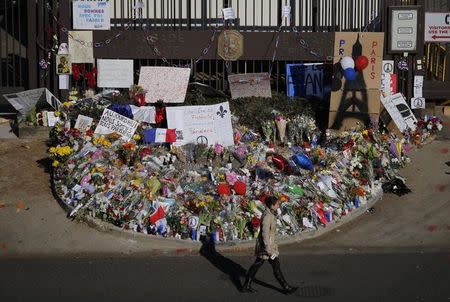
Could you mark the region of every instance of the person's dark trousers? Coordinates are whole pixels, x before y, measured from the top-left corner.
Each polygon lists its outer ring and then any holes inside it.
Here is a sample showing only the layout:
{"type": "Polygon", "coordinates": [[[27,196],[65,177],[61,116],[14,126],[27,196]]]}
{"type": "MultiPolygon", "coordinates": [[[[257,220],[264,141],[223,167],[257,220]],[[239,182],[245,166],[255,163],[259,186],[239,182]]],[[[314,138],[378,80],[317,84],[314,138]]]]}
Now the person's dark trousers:
{"type": "MultiPolygon", "coordinates": [[[[284,293],[289,294],[294,292],[297,288],[289,286],[284,277],[281,271],[280,262],[278,257],[272,259],[268,259],[268,260],[272,267],[275,278],[277,279],[283,289],[284,293]]],[[[249,268],[243,288],[244,291],[253,292],[257,291],[250,286],[256,274],[260,267],[264,264],[265,260],[261,258],[257,257],[253,265],[249,268]]]]}

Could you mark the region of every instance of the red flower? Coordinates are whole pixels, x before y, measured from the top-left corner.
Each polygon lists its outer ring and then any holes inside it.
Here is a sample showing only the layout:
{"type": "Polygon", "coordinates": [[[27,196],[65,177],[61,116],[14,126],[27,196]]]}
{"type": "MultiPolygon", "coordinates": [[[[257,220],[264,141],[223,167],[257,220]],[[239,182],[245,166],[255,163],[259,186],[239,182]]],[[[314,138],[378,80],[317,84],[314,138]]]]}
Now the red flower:
{"type": "Polygon", "coordinates": [[[259,228],[261,223],[261,220],[255,216],[251,219],[251,223],[253,227],[254,228],[259,228]]]}
{"type": "Polygon", "coordinates": [[[88,136],[92,137],[94,133],[95,132],[91,129],[88,129],[86,132],[86,136],[88,136]]]}
{"type": "Polygon", "coordinates": [[[151,154],[152,152],[151,148],[147,147],[145,147],[141,149],[140,152],[140,157],[142,158],[146,156],[151,154]]]}

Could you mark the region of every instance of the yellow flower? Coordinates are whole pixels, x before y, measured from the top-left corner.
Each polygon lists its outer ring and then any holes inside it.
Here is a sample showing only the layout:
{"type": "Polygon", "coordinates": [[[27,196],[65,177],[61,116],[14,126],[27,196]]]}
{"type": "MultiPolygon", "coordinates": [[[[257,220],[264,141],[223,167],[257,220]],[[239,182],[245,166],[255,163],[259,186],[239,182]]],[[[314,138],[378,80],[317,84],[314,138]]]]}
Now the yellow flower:
{"type": "Polygon", "coordinates": [[[58,162],[60,161],[54,160],[52,164],[53,167],[58,167],[60,163],[58,162]]]}
{"type": "Polygon", "coordinates": [[[61,116],[61,112],[60,111],[56,111],[55,110],[54,115],[57,117],[61,116]]]}
{"type": "Polygon", "coordinates": [[[141,138],[142,137],[138,134],[134,134],[132,138],[136,141],[139,141],[141,138]]]}
{"type": "Polygon", "coordinates": [[[56,152],[56,148],[55,147],[51,147],[49,150],[50,155],[51,154],[55,154],[56,152]]]}
{"type": "Polygon", "coordinates": [[[68,107],[72,106],[73,103],[70,101],[65,101],[67,102],[63,102],[62,104],[64,107],[68,107]]]}

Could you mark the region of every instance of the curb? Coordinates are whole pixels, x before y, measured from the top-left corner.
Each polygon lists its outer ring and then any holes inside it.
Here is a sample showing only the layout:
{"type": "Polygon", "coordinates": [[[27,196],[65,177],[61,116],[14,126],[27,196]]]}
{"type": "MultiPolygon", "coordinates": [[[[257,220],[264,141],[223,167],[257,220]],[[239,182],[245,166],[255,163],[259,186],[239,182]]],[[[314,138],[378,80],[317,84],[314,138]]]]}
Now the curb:
{"type": "MultiPolygon", "coordinates": [[[[112,224],[90,216],[85,216],[78,220],[85,223],[90,227],[95,229],[101,232],[108,233],[127,239],[147,241],[151,241],[155,242],[154,251],[159,251],[159,254],[168,254],[173,256],[190,255],[197,255],[201,246],[201,242],[183,239],[178,239],[171,237],[163,237],[155,235],[151,235],[123,229],[112,224]],[[158,244],[165,245],[168,243],[174,246],[161,248],[158,244]]],[[[336,229],[349,222],[357,218],[363,214],[378,201],[382,199],[383,192],[380,184],[375,189],[372,198],[358,208],[353,210],[348,214],[342,217],[338,220],[333,220],[325,226],[321,226],[316,230],[301,232],[295,235],[282,237],[277,240],[278,245],[283,245],[295,243],[321,236],[336,229]]],[[[216,250],[222,252],[235,253],[255,248],[255,239],[247,240],[232,241],[216,244],[216,250]]],[[[57,195],[54,180],[54,171],[52,168],[51,173],[51,187],[54,197],[64,210],[69,214],[73,208],[68,205],[57,195]]]]}

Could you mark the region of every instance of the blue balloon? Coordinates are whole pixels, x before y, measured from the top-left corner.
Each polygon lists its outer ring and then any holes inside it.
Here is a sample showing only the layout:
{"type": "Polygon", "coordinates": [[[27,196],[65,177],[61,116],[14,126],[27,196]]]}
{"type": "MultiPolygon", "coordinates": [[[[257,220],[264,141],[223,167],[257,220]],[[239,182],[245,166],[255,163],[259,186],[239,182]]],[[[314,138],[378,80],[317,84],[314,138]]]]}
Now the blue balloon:
{"type": "Polygon", "coordinates": [[[314,168],[313,164],[307,155],[303,154],[304,153],[300,153],[298,154],[294,154],[292,158],[295,163],[302,168],[308,170],[312,171],[314,168]]]}
{"type": "Polygon", "coordinates": [[[357,73],[354,68],[348,68],[344,70],[344,76],[346,80],[350,81],[354,81],[356,79],[357,75],[357,73]]]}

